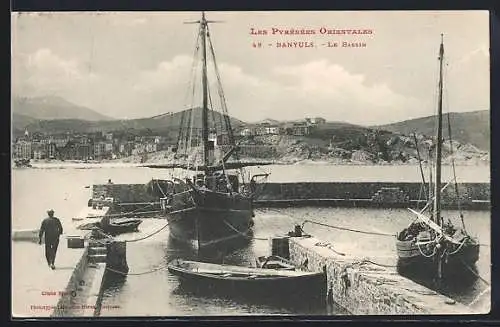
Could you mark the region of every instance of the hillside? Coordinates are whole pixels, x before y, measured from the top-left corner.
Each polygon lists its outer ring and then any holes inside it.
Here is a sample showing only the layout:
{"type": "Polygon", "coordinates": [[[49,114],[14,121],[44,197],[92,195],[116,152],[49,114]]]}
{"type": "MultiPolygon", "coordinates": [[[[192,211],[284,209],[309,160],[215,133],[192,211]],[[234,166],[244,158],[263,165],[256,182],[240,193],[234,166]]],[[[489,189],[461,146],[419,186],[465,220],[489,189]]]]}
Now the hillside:
{"type": "Polygon", "coordinates": [[[21,97],[13,97],[12,102],[12,113],[43,120],[64,119],[75,119],[91,121],[110,120],[111,118],[103,115],[91,109],[77,105],[57,96],[47,96],[43,97],[35,97],[31,98],[21,97]]]}
{"type": "Polygon", "coordinates": [[[31,124],[33,124],[38,121],[38,120],[32,117],[20,114],[14,113],[12,115],[12,129],[14,134],[19,133],[24,133],[25,128],[31,124]]]}
{"type": "MultiPolygon", "coordinates": [[[[490,147],[490,113],[487,109],[482,111],[477,111],[461,113],[450,113],[450,118],[452,134],[452,138],[457,141],[465,144],[469,143],[483,150],[489,151],[490,147]]],[[[415,132],[428,136],[435,135],[435,116],[430,116],[384,125],[376,126],[372,127],[405,135],[410,135],[415,132]]],[[[448,139],[448,127],[447,114],[443,118],[443,136],[448,139]]]]}
{"type": "MultiPolygon", "coordinates": [[[[173,137],[177,135],[181,121],[184,119],[184,125],[185,127],[189,119],[189,109],[184,111],[147,118],[124,120],[108,120],[94,121],[75,119],[39,120],[23,115],[13,114],[13,126],[22,126],[22,128],[17,127],[17,133],[23,132],[26,127],[30,132],[59,133],[64,133],[69,131],[73,131],[81,133],[101,131],[105,132],[118,131],[147,131],[153,134],[170,136],[173,137]]],[[[214,126],[214,120],[219,127],[224,120],[223,116],[217,112],[209,113],[209,125],[214,126]]],[[[192,111],[192,116],[195,128],[201,128],[201,109],[197,108],[192,111]]],[[[239,127],[244,123],[239,120],[231,118],[231,123],[234,129],[239,127]]]]}

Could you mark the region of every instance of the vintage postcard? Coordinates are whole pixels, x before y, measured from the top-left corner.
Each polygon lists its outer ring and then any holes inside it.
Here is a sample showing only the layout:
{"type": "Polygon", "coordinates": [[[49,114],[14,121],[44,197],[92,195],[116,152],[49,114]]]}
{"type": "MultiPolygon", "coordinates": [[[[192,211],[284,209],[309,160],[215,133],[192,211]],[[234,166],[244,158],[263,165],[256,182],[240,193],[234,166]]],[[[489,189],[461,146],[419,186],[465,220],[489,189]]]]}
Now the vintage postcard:
{"type": "Polygon", "coordinates": [[[192,12],[12,12],[12,316],[16,318],[51,317],[123,317],[324,315],[468,315],[489,313],[491,302],[489,15],[486,11],[332,11],[192,12]]]}

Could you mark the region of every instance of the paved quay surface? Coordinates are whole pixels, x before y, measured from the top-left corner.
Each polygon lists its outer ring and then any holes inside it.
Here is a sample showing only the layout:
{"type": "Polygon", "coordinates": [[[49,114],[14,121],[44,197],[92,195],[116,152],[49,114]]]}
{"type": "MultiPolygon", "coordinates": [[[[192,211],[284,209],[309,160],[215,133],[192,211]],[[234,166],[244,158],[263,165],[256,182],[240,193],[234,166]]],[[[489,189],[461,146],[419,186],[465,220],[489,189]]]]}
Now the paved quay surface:
{"type": "Polygon", "coordinates": [[[85,249],[71,249],[67,248],[66,239],[63,235],[60,241],[55,263],[56,269],[53,270],[48,267],[44,254],[45,248],[44,244],[40,245],[32,242],[16,241],[12,242],[12,317],[50,317],[61,296],[61,292],[65,292],[74,270],[84,253],[85,249]]]}

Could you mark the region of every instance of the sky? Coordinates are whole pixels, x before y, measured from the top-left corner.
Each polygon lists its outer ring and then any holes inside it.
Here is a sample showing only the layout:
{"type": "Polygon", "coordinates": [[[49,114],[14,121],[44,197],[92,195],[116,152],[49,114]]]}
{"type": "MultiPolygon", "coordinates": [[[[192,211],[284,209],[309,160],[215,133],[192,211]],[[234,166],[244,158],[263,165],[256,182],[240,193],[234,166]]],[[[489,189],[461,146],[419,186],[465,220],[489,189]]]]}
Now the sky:
{"type": "MultiPolygon", "coordinates": [[[[281,120],[320,116],[332,121],[342,121],[365,125],[375,125],[435,114],[437,100],[438,52],[443,32],[445,49],[444,92],[444,110],[458,112],[489,109],[489,20],[487,11],[407,12],[323,12],[306,11],[302,12],[206,12],[207,19],[221,21],[210,25],[210,34],[214,47],[229,114],[248,123],[268,118],[281,120]],[[289,35],[272,34],[273,28],[277,30],[303,29],[312,30],[317,34],[289,35]],[[344,35],[320,33],[325,30],[347,30],[370,30],[371,34],[344,35]],[[277,42],[303,42],[314,46],[304,48],[277,48],[277,42]],[[364,43],[366,47],[342,47],[342,42],[364,43]],[[268,35],[251,35],[251,28],[268,31],[268,35]],[[259,41],[263,47],[253,48],[259,41]],[[335,42],[339,47],[327,47],[335,42]]],[[[23,97],[58,96],[111,117],[122,119],[145,117],[182,110],[201,103],[201,95],[190,96],[193,54],[198,25],[183,23],[200,19],[201,12],[59,12],[55,13],[12,13],[12,94],[23,97]]]]}

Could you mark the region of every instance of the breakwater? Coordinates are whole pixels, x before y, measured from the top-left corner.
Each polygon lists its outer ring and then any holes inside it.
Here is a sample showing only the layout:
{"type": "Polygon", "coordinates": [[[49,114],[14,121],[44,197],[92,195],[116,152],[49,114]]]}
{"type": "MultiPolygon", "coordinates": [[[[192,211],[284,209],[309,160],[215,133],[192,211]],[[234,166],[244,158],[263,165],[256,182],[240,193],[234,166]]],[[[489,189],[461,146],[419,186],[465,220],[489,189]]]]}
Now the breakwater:
{"type": "MultiPolygon", "coordinates": [[[[409,182],[304,182],[291,183],[267,183],[257,184],[257,195],[254,200],[255,206],[288,206],[323,205],[345,207],[369,207],[380,208],[423,207],[427,201],[428,189],[423,187],[421,183],[409,182]]],[[[129,211],[149,203],[153,204],[149,207],[155,209],[159,208],[158,196],[153,195],[155,183],[146,184],[105,184],[93,185],[92,194],[92,199],[98,199],[103,196],[114,198],[116,211],[121,205],[124,211],[129,211]]],[[[490,210],[490,183],[459,183],[456,188],[452,183],[443,185],[442,204],[444,208],[456,209],[458,202],[462,209],[477,210],[490,210]]]]}
{"type": "MultiPolygon", "coordinates": [[[[300,183],[270,183],[258,185],[258,195],[255,200],[255,204],[259,206],[319,205],[345,206],[352,207],[371,207],[390,208],[423,206],[426,201],[428,189],[422,187],[422,183],[402,182],[304,182],[300,183]]],[[[445,208],[456,208],[458,201],[463,209],[490,209],[490,183],[460,183],[456,189],[454,184],[450,184],[442,191],[442,203],[445,208]]]]}
{"type": "Polygon", "coordinates": [[[273,239],[272,245],[272,254],[286,256],[295,264],[305,267],[311,271],[323,271],[326,275],[327,302],[336,304],[352,314],[363,315],[408,315],[437,314],[442,315],[483,313],[475,312],[472,308],[456,302],[448,297],[414,282],[398,274],[394,268],[385,267],[362,258],[346,256],[338,254],[323,242],[313,237],[284,237],[273,239]]]}

